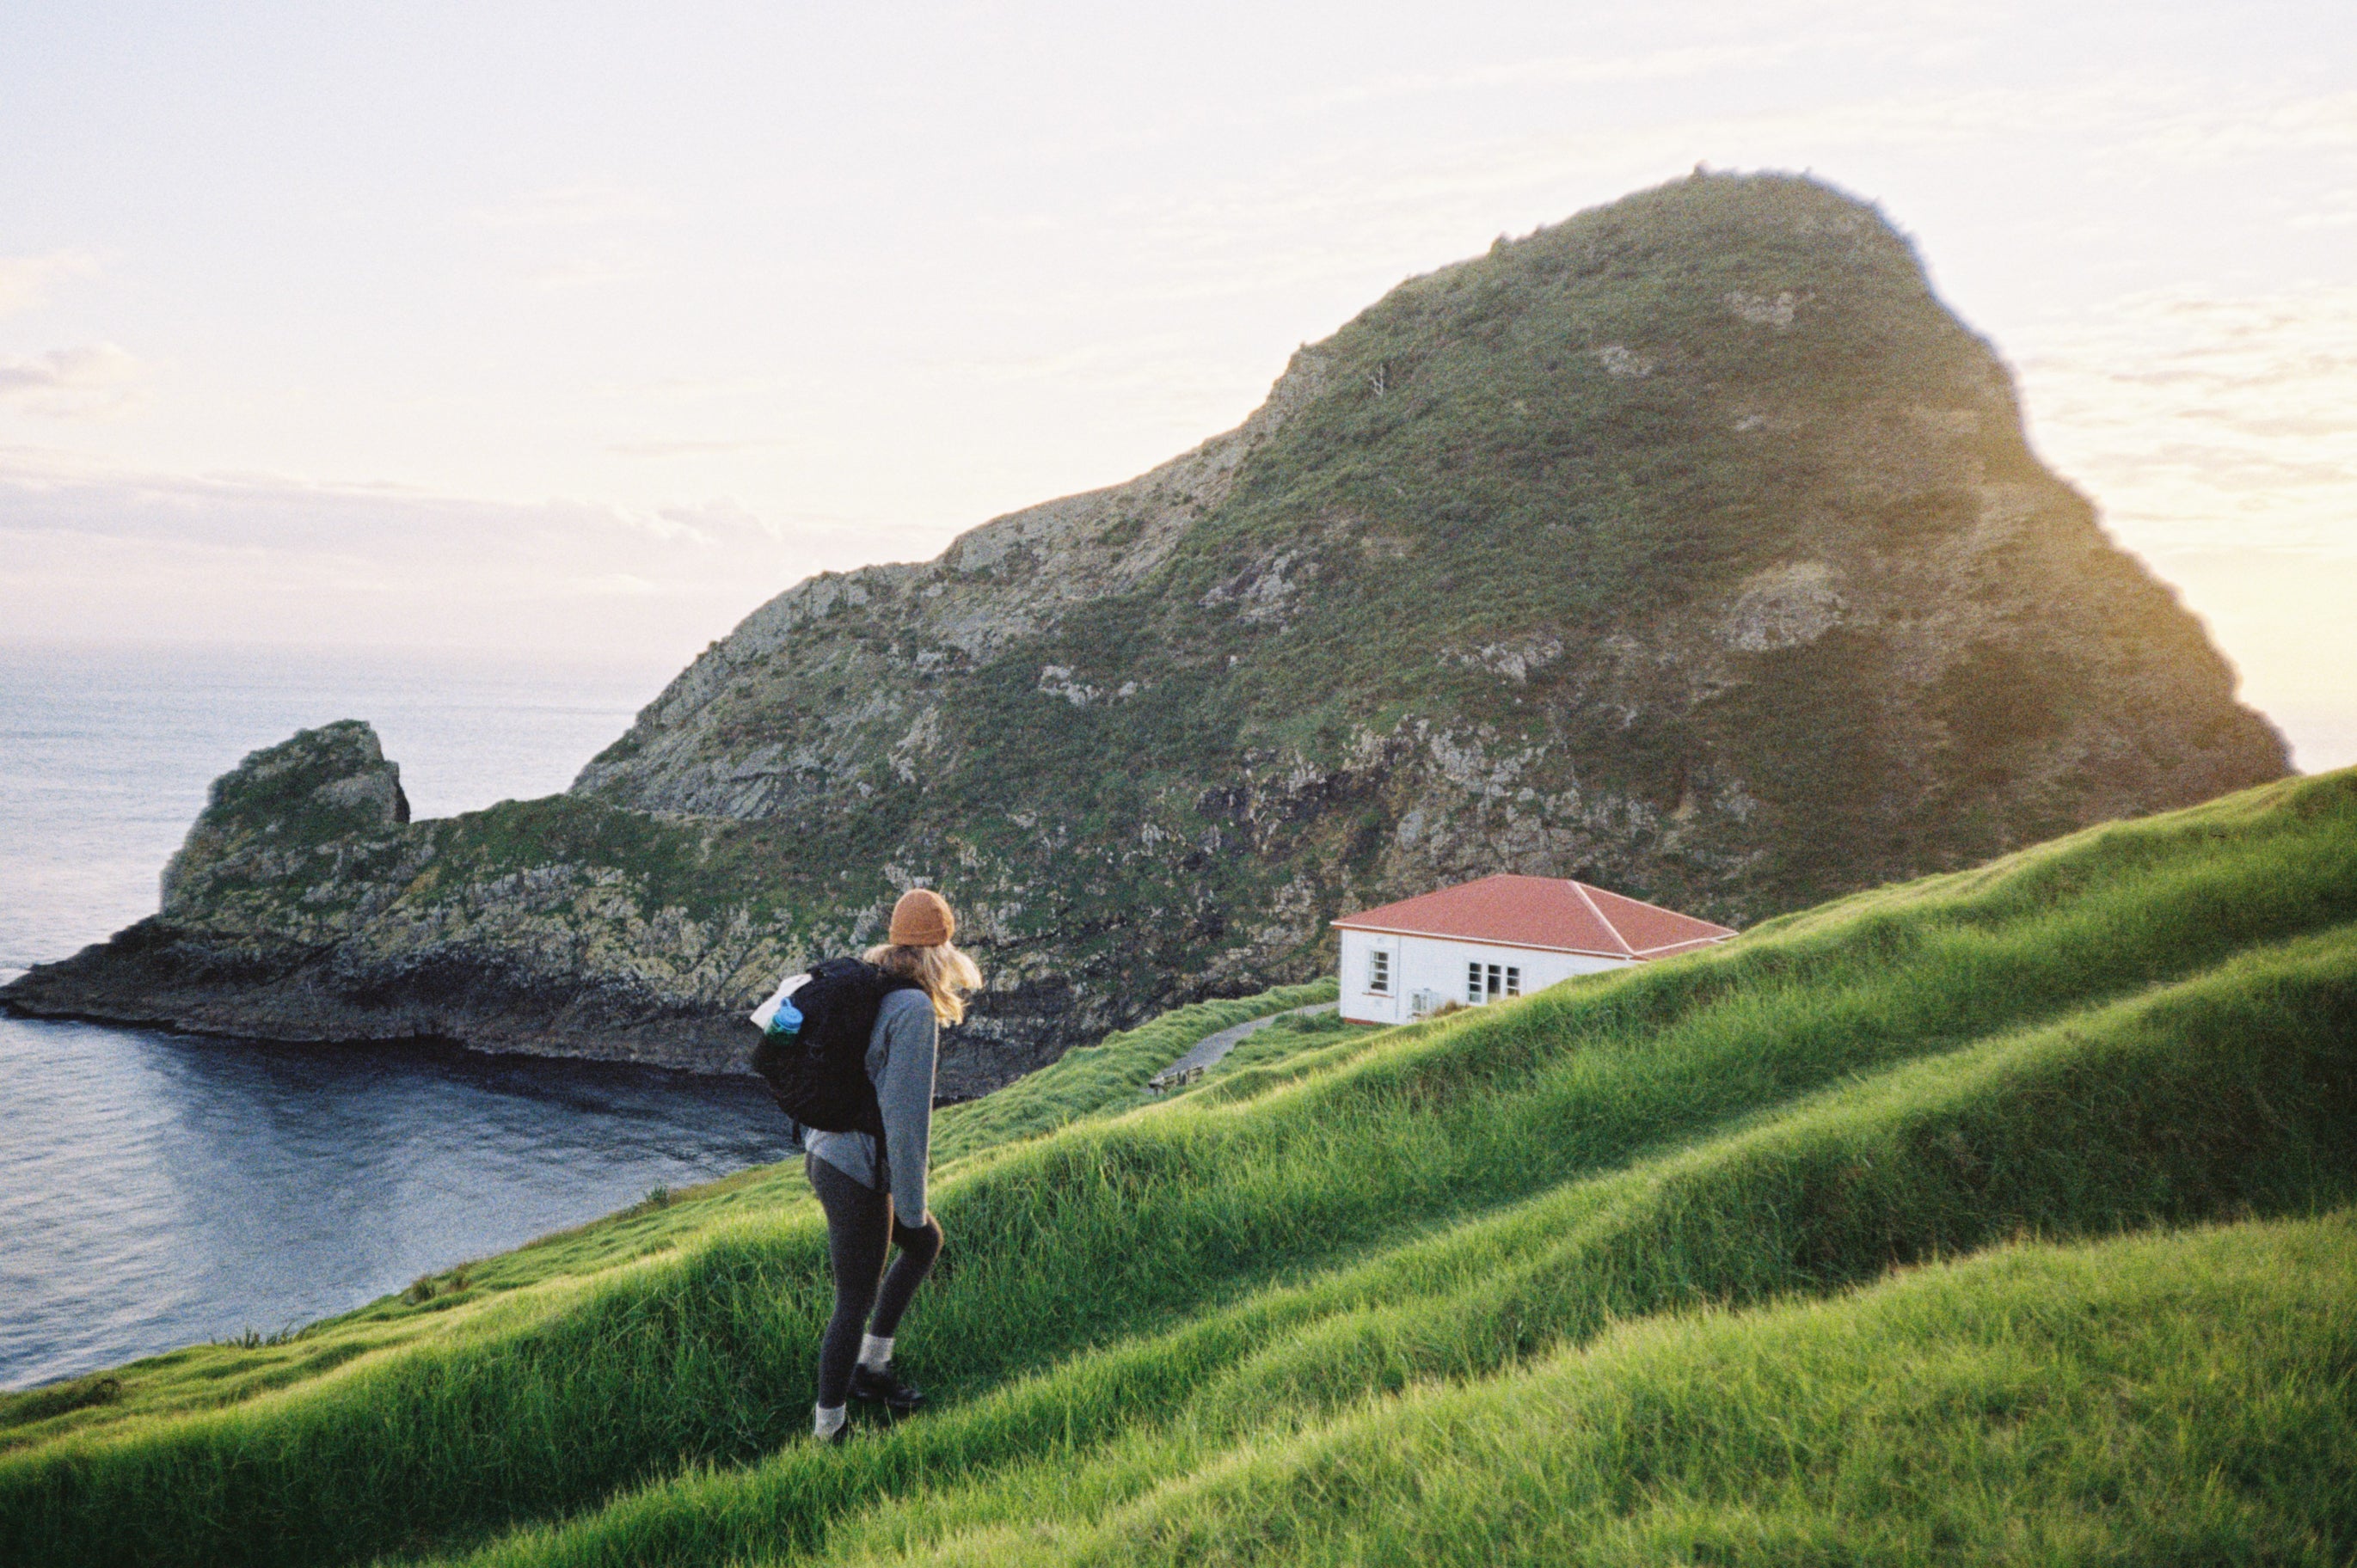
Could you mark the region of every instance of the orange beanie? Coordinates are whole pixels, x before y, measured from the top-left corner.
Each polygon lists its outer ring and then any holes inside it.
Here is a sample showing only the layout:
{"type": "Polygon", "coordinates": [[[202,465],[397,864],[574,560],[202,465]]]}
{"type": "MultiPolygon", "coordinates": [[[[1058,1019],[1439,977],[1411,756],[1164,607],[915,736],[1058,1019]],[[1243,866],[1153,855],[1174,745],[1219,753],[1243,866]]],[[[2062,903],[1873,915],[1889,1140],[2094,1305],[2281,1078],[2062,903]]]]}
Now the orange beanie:
{"type": "Polygon", "coordinates": [[[922,887],[908,890],[897,902],[891,915],[888,940],[892,945],[924,947],[944,945],[952,939],[956,919],[947,902],[937,893],[922,887]]]}

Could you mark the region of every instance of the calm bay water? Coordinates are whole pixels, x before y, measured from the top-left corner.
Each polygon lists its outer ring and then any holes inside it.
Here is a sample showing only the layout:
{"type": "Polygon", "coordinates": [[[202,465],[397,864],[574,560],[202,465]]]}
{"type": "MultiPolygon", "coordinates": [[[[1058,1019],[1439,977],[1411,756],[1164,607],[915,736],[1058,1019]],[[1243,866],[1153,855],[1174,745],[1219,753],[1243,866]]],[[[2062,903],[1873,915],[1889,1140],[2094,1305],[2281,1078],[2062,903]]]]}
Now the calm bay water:
{"type": "MultiPolygon", "coordinates": [[[[268,1331],[355,1306],[425,1273],[613,1210],[660,1185],[676,1187],[783,1156],[776,1116],[757,1087],[651,1069],[405,1047],[286,1047],[0,1016],[0,1388],[20,1387],[253,1327],[268,1331]]],[[[555,791],[659,688],[665,671],[397,653],[66,650],[0,645],[0,977],[70,952],[155,909],[156,875],[202,803],[207,784],[247,752],[309,725],[350,716],[374,722],[420,818],[555,791]]]]}

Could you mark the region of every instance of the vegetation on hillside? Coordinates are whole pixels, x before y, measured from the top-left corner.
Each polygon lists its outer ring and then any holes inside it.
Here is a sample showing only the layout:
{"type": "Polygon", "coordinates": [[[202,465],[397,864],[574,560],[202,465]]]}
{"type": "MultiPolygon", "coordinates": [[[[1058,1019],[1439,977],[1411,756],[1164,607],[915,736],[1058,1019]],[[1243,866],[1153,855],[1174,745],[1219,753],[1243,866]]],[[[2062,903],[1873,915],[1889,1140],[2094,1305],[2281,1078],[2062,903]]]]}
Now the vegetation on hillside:
{"type": "Polygon", "coordinates": [[[1857,1295],[1738,1314],[1707,1311],[1608,1328],[1594,1341],[1496,1377],[1428,1384],[1311,1424],[1279,1419],[1231,1444],[1193,1432],[1119,1444],[1082,1464],[1035,1463],[990,1484],[872,1511],[830,1535],[827,1559],[838,1563],[1172,1564],[1383,1563],[1413,1564],[2063,1561],[2341,1563],[2357,1525],[2357,1435],[2348,1368],[2357,1356],[2357,1211],[2325,1218],[2065,1248],[2007,1245],[1984,1257],[1898,1274],[1857,1295]]]}
{"type": "Polygon", "coordinates": [[[218,1411],[135,1420],[0,1456],[0,1558],[14,1563],[337,1563],[455,1552],[507,1563],[734,1562],[879,1554],[1299,1562],[1567,1550],[1785,1557],[1856,1523],[1891,1552],[1985,1556],[1991,1540],[2081,1541],[2089,1552],[2337,1560],[2357,1542],[2345,1464],[2353,1437],[2348,1222],[2284,1223],[2357,1202],[2357,772],[2277,784],[2169,816],[2098,828],[1985,867],[1860,897],[1701,954],[1396,1031],[1314,1035],[1168,1103],[1120,1110],[1126,1079],[1076,1122],[946,1161],[936,1191],[951,1251],[899,1344],[937,1412],[832,1450],[804,1444],[812,1348],[827,1301],[822,1230],[800,1205],[712,1210],[660,1255],[518,1288],[452,1316],[451,1330],[218,1411]],[[2231,1230],[2068,1251],[2051,1243],[2223,1221],[2231,1230]]]}
{"type": "Polygon", "coordinates": [[[1967,864],[2100,817],[2197,800],[2281,771],[2281,743],[2230,698],[2231,675],[2170,594],[2099,533],[2089,509],[2029,451],[2004,366],[1932,294],[1919,257],[1878,211],[1811,179],[1762,176],[1684,179],[1595,209],[1401,285],[1297,360],[1288,412],[1215,495],[1106,494],[1094,542],[1117,535],[1147,506],[1197,500],[1197,519],[1145,575],[974,650],[971,625],[991,616],[983,584],[1017,591],[1056,567],[1026,544],[834,579],[793,634],[738,656],[724,642],[584,776],[597,798],[881,833],[899,864],[940,865],[950,881],[1024,889],[1007,939],[1109,940],[1091,968],[1148,984],[1136,935],[1159,922],[1202,953],[1242,940],[1236,912],[1375,903],[1469,871],[1512,869],[1603,876],[1633,894],[1749,920],[1890,877],[1967,864]]]}
{"type": "Polygon", "coordinates": [[[1399,286],[1295,360],[1243,424],[1125,486],[1046,503],[969,532],[935,561],[823,575],[787,589],[695,660],[565,796],[417,825],[288,774],[226,779],[163,918],[5,988],[11,1006],[281,1037],[449,1037],[494,1048],[611,1054],[713,1069],[742,1058],[742,1014],[780,972],[864,943],[904,885],[926,880],[957,903],[994,984],[977,1004],[959,1096],[974,1095],[1169,1006],[1324,973],[1335,915],[1490,871],[1574,875],[1740,925],[1880,882],[1961,866],[2085,823],[2185,804],[2282,775],[2286,753],[2194,620],[2029,451],[2003,363],[1936,298],[1912,247],[1875,209],[1811,178],[1768,175],[1684,178],[1579,214],[1399,286]]]}

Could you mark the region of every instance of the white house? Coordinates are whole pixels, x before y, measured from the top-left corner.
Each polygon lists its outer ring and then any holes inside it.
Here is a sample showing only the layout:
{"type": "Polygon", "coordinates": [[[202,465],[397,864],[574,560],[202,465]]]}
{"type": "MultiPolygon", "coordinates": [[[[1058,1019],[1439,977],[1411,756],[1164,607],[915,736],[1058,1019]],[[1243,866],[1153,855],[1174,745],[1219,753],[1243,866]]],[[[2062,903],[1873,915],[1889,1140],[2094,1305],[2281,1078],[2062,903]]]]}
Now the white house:
{"type": "Polygon", "coordinates": [[[1425,1015],[1450,1002],[1472,1004],[1533,993],[1573,975],[1596,972],[1696,950],[1735,937],[1733,929],[1567,879],[1498,874],[1351,915],[1331,922],[1340,934],[1340,1015],[1352,1022],[1396,1024],[1425,1015]]]}

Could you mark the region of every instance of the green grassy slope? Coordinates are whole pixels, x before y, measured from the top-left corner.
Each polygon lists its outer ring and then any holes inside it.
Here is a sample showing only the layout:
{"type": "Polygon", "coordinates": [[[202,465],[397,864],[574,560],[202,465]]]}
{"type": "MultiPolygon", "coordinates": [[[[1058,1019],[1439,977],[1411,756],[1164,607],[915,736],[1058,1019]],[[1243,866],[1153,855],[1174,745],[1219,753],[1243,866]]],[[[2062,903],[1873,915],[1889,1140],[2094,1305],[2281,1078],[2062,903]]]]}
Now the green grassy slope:
{"type": "MultiPolygon", "coordinates": [[[[1847,1288],[1889,1270],[2007,1240],[2315,1211],[2357,1198],[2357,773],[2273,785],[2186,812],[2092,831],[1980,870],[1854,898],[1692,959],[1569,984],[1517,1004],[1274,1056],[1180,1099],[952,1160],[939,1187],[949,1262],[902,1334],[903,1362],[942,1398],[937,1414],[834,1452],[798,1444],[825,1287],[821,1233],[802,1207],[714,1219],[665,1255],[514,1292],[443,1335],[227,1410],[55,1441],[0,1460],[0,1561],[332,1563],[475,1546],[511,1563],[724,1561],[942,1542],[987,1552],[990,1529],[1054,1528],[1054,1549],[1121,1555],[1115,1526],[1173,1540],[1328,1483],[1286,1466],[1296,1427],[1317,1430],[1304,1455],[1351,1453],[1387,1422],[1508,1422],[1516,1402],[1587,1399],[1574,1350],[1619,1319],[1847,1288]],[[1460,1395],[1397,1394],[1433,1378],[1474,1380],[1460,1395]]],[[[1280,1561],[1403,1550],[1348,1530],[1418,1529],[1404,1493],[1255,1541],[1280,1561]]],[[[1898,1398],[1871,1377],[1828,1377],[1832,1402],[1898,1398]]],[[[1489,1450],[1472,1438],[1457,1478],[1478,1510],[1489,1450]]],[[[2263,1383],[2290,1363],[2251,1356],[2234,1366],[2263,1383]]],[[[1533,1474],[1586,1464],[1571,1437],[1533,1474]]],[[[1760,1494],[1807,1498],[1807,1466],[1760,1494]]],[[[1749,1346],[1791,1331],[1761,1321],[1731,1333],[1749,1346]]]]}
{"type": "Polygon", "coordinates": [[[2340,1563],[2357,1529],[2357,1219],[2344,1208],[2326,1219],[2061,1248],[2018,1247],[1896,1278],[1854,1296],[1743,1315],[1699,1314],[1627,1326],[1520,1372],[1359,1406],[1331,1424],[1269,1432],[1226,1450],[1194,1444],[1183,1479],[1143,1493],[1130,1455],[961,1501],[965,1517],[942,1530],[918,1508],[888,1509],[831,1541],[830,1561],[1056,1563],[1395,1563],[1415,1564],[2060,1561],[2340,1563]]]}
{"type": "Polygon", "coordinates": [[[2229,978],[2223,976],[1806,1099],[1790,1114],[1453,1228],[1059,1367],[845,1455],[795,1445],[765,1465],[654,1487],[570,1527],[527,1534],[489,1553],[490,1563],[548,1564],[721,1561],[824,1543],[830,1557],[876,1531],[938,1534],[996,1520],[1075,1520],[1184,1477],[1229,1450],[1430,1379],[1488,1376],[1624,1319],[1713,1302],[1753,1302],[1869,1279],[1895,1264],[2026,1233],[2072,1234],[2226,1213],[2298,1212],[2351,1193],[2357,1095],[2347,1086],[2286,1122],[2276,1110],[2344,1059],[2357,959],[2348,931],[2229,978]],[[2285,1048],[2257,1070],[2244,1054],[2256,1021],[2285,1048]]]}

